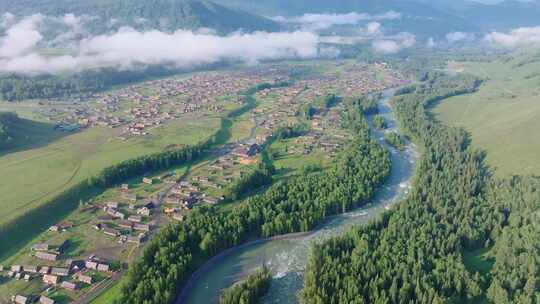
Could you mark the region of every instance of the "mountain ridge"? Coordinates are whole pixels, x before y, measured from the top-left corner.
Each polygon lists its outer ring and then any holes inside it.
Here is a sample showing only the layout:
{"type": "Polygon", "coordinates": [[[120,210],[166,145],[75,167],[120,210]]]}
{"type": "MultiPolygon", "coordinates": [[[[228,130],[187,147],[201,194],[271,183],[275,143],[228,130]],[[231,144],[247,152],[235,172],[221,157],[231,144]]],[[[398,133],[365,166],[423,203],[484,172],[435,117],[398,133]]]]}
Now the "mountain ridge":
{"type": "Polygon", "coordinates": [[[101,33],[117,29],[123,26],[130,26],[140,30],[155,29],[166,31],[173,31],[179,29],[195,30],[201,28],[211,28],[223,34],[239,30],[252,31],[276,31],[281,30],[281,25],[267,18],[205,0],[96,0],[92,1],[76,0],[5,0],[0,2],[0,11],[9,12],[18,16],[22,16],[40,13],[44,15],[61,16],[68,14],[73,14],[77,16],[89,16],[88,24],[94,33],[101,33]]]}

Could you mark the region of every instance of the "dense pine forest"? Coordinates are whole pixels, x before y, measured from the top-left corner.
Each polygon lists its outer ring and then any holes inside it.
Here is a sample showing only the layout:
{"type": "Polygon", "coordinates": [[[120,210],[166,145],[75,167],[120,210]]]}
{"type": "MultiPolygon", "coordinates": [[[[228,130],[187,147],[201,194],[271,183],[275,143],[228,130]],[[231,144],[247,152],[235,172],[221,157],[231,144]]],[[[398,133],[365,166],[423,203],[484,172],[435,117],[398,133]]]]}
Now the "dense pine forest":
{"type": "Polygon", "coordinates": [[[389,153],[370,137],[368,125],[361,112],[361,108],[356,104],[350,103],[344,119],[348,128],[354,132],[355,138],[339,155],[331,167],[325,171],[315,172],[281,181],[271,186],[263,193],[250,197],[228,212],[219,212],[213,208],[197,208],[181,223],[166,227],[148,244],[140,260],[131,267],[119,303],[171,303],[190,275],[205,261],[226,249],[255,238],[266,237],[296,232],[304,232],[310,230],[328,216],[350,210],[367,202],[373,195],[377,186],[384,182],[390,171],[389,153]]]}
{"type": "Polygon", "coordinates": [[[222,304],[253,304],[260,303],[259,301],[268,291],[272,279],[272,275],[269,269],[264,267],[252,275],[251,275],[244,281],[234,285],[225,290],[221,296],[219,303],[222,304]]]}
{"type": "Polygon", "coordinates": [[[540,296],[538,281],[540,254],[536,240],[540,228],[534,224],[538,213],[540,200],[539,191],[540,181],[535,178],[514,178],[504,181],[493,181],[484,163],[484,154],[471,148],[469,136],[461,129],[447,127],[437,122],[426,110],[431,104],[450,96],[474,91],[480,81],[468,76],[449,76],[431,73],[424,83],[406,89],[392,100],[401,127],[424,148],[410,196],[395,209],[368,225],[356,228],[344,235],[315,246],[309,259],[302,299],[304,303],[477,303],[481,302],[504,303],[538,303],[540,296]],[[470,262],[465,262],[465,256],[487,251],[495,261],[492,266],[488,260],[486,269],[481,270],[470,262]]]}

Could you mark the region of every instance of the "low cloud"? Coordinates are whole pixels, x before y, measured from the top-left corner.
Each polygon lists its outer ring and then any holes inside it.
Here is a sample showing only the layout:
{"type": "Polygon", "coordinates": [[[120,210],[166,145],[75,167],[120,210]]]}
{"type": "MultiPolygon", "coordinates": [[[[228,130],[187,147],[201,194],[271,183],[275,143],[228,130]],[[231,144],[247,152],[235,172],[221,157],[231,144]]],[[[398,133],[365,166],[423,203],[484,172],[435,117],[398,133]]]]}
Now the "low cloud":
{"type": "Polygon", "coordinates": [[[43,21],[44,17],[38,14],[36,15],[30,16],[23,19],[6,30],[6,33],[4,37],[0,37],[0,58],[13,58],[22,55],[36,46],[43,38],[38,30],[39,24],[43,21]]]}
{"type": "Polygon", "coordinates": [[[427,40],[426,44],[427,48],[434,48],[436,45],[436,43],[433,37],[431,37],[427,40]]]}
{"type": "Polygon", "coordinates": [[[527,45],[531,44],[540,43],[540,26],[535,27],[524,27],[515,29],[507,33],[496,32],[492,32],[487,35],[484,40],[488,42],[506,47],[513,47],[523,45],[527,45]]]}
{"type": "Polygon", "coordinates": [[[304,29],[313,31],[326,29],[336,25],[356,25],[363,21],[372,21],[393,20],[401,18],[401,14],[394,11],[389,11],[385,13],[376,15],[372,15],[365,13],[361,13],[353,12],[345,14],[305,14],[301,16],[288,18],[280,16],[271,18],[276,21],[284,23],[296,24],[297,25],[304,29]]]}
{"type": "MultiPolygon", "coordinates": [[[[185,30],[179,30],[173,33],[167,33],[155,30],[142,32],[129,28],[123,28],[114,33],[86,38],[78,41],[71,54],[51,56],[42,55],[38,50],[38,43],[42,43],[42,37],[37,28],[42,17],[36,15],[22,20],[7,30],[6,36],[1,38],[0,51],[0,71],[34,74],[45,73],[58,73],[68,71],[79,71],[88,69],[105,68],[129,69],[143,65],[168,64],[175,67],[187,68],[224,61],[237,61],[253,64],[263,60],[298,58],[312,58],[318,56],[319,37],[312,33],[303,31],[274,33],[261,32],[247,33],[236,33],[226,36],[219,36],[207,30],[194,32],[185,30]]],[[[69,17],[67,21],[73,27],[80,23],[69,17]]]]}
{"type": "Polygon", "coordinates": [[[9,12],[6,12],[0,16],[0,29],[5,28],[11,26],[14,22],[16,18],[14,17],[16,16],[9,12]]]}
{"type": "Polygon", "coordinates": [[[377,39],[372,42],[372,47],[375,52],[383,54],[394,54],[399,52],[404,49],[413,47],[416,43],[416,39],[415,35],[408,33],[404,32],[397,35],[393,37],[387,37],[383,39],[377,39]]]}
{"type": "Polygon", "coordinates": [[[446,35],[446,40],[451,44],[459,42],[473,41],[475,39],[475,35],[471,33],[459,32],[451,32],[446,35]]]}
{"type": "Polygon", "coordinates": [[[369,35],[375,36],[376,35],[380,35],[382,32],[381,27],[382,27],[381,23],[377,22],[369,22],[366,27],[366,31],[368,34],[369,35]]]}

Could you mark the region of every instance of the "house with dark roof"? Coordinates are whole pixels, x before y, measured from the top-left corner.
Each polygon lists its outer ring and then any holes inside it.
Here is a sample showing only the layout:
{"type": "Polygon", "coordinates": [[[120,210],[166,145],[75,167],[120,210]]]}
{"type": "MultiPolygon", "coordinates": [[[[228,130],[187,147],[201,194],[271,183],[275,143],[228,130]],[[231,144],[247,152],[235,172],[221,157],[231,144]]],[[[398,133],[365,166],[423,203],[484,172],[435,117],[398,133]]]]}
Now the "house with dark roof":
{"type": "Polygon", "coordinates": [[[69,274],[69,269],[66,268],[54,267],[51,269],[51,273],[52,275],[63,276],[68,276],[69,274]]]}

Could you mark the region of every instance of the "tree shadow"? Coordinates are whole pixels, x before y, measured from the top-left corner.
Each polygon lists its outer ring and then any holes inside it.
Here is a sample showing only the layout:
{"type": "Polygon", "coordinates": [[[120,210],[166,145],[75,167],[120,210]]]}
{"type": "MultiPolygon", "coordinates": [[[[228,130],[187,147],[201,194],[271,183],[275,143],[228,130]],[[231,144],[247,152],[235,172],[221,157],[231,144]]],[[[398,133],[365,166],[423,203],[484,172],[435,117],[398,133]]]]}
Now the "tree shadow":
{"type": "Polygon", "coordinates": [[[69,135],[74,134],[73,132],[67,132],[56,130],[54,124],[30,120],[28,119],[19,118],[17,122],[9,125],[10,131],[14,139],[4,148],[0,147],[0,157],[10,154],[32,149],[36,149],[47,145],[69,135]]]}

